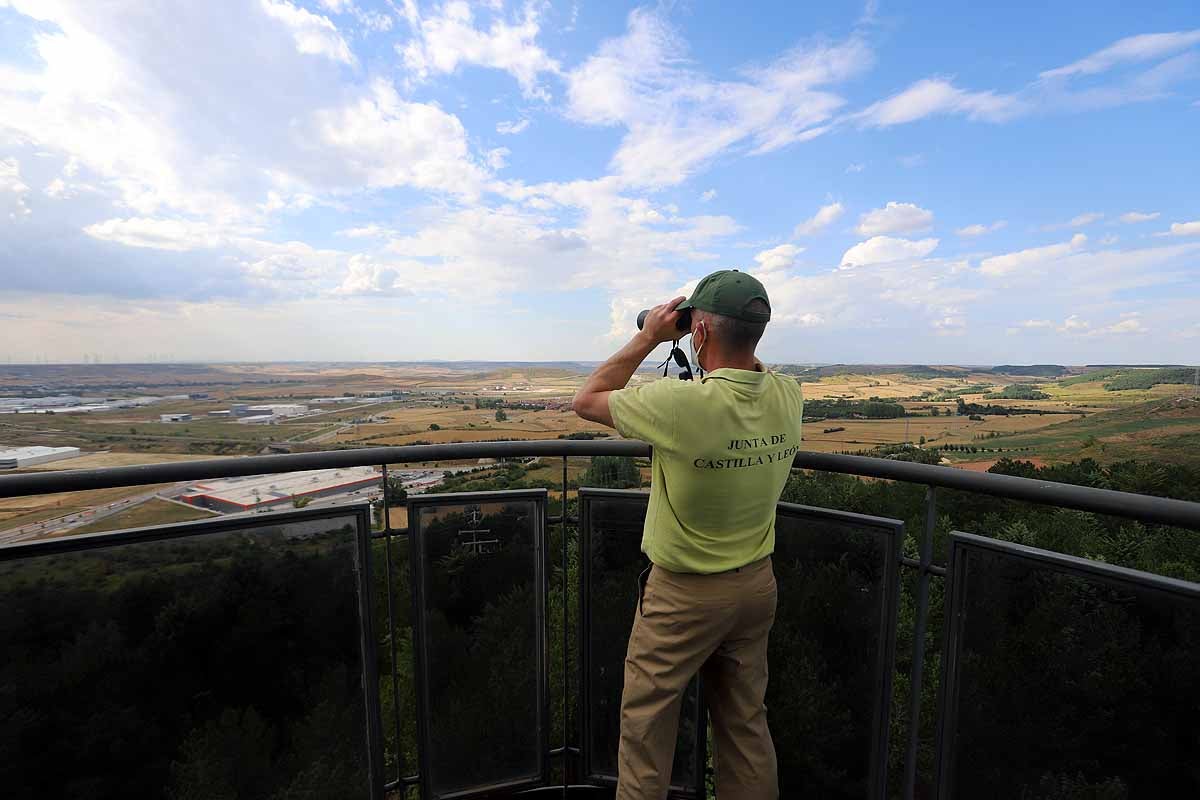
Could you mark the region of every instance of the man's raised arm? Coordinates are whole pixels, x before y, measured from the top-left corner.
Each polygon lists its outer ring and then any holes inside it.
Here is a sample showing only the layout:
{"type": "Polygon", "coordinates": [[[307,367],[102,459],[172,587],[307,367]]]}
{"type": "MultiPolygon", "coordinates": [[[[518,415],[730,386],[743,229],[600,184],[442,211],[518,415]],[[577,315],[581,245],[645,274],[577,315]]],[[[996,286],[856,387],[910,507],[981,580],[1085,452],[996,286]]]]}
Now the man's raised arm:
{"type": "Polygon", "coordinates": [[[582,418],[611,427],[615,427],[609,407],[609,396],[612,391],[624,388],[636,370],[658,344],[675,340],[680,335],[675,326],[679,313],[673,309],[686,298],[679,296],[667,303],[654,307],[647,316],[641,331],[628,343],[593,372],[573,399],[572,408],[582,418]]]}

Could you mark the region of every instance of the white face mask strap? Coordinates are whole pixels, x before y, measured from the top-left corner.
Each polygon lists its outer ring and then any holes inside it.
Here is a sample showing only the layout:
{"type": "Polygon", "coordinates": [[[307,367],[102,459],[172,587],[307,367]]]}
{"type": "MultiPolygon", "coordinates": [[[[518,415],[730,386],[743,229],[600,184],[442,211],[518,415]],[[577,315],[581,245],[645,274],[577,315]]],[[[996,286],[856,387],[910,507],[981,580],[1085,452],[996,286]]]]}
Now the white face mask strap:
{"type": "MultiPolygon", "coordinates": [[[[699,377],[703,377],[704,373],[704,370],[700,362],[700,355],[707,341],[707,328],[704,322],[699,322],[697,327],[703,327],[705,335],[705,341],[701,343],[700,348],[695,350],[694,355],[694,359],[699,377]]],[[[695,337],[693,333],[692,341],[693,343],[695,337]]]]}

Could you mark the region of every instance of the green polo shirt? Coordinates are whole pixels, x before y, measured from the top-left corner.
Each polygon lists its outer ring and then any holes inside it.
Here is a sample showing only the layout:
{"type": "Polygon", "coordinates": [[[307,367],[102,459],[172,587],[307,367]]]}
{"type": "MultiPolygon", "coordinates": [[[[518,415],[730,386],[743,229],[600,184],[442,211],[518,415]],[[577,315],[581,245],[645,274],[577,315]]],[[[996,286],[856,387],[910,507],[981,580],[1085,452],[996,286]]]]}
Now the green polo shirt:
{"type": "Polygon", "coordinates": [[[736,568],[770,555],[774,550],[776,506],[788,477],[792,458],[799,449],[803,404],[800,384],[791,378],[773,373],[721,368],[694,382],[667,379],[610,393],[609,406],[617,431],[624,437],[646,441],[653,447],[651,492],[641,548],[653,563],[672,571],[709,574],[736,568]]]}

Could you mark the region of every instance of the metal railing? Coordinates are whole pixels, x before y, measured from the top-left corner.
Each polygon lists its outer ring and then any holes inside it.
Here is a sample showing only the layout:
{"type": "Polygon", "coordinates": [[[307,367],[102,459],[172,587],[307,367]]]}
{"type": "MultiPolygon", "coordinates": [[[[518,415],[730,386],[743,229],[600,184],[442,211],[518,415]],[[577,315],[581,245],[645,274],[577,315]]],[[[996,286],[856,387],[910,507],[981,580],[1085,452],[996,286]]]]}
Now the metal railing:
{"type": "MultiPolygon", "coordinates": [[[[868,457],[798,452],[792,469],[813,470],[925,485],[924,524],[917,535],[919,558],[900,557],[900,567],[916,572],[915,611],[909,684],[908,736],[902,783],[905,800],[914,798],[921,736],[921,703],[931,580],[945,578],[947,569],[933,562],[933,541],[938,518],[938,491],[942,489],[964,491],[1008,499],[1120,517],[1145,522],[1200,530],[1200,503],[1002,475],[868,457]]],[[[566,497],[568,488],[567,459],[574,457],[615,456],[650,457],[651,449],[645,442],[550,440],[517,442],[489,442],[352,449],[327,452],[246,457],[126,467],[37,472],[0,476],[0,498],[151,484],[357,466],[383,466],[385,486],[387,465],[488,458],[537,457],[562,459],[562,514],[546,518],[546,524],[563,526],[562,564],[564,598],[566,593],[567,543],[566,526],[580,521],[568,516],[566,497]]],[[[391,537],[405,534],[406,530],[391,530],[384,491],[384,538],[389,549],[387,564],[391,569],[391,537]]],[[[578,754],[564,723],[564,740],[548,754],[554,757],[578,754]]],[[[418,784],[418,777],[402,775],[386,784],[389,790],[418,784]]],[[[563,623],[563,687],[567,687],[567,625],[563,623]]],[[[389,625],[393,624],[389,589],[389,625]]],[[[567,772],[564,768],[563,788],[567,788],[567,772]]]]}

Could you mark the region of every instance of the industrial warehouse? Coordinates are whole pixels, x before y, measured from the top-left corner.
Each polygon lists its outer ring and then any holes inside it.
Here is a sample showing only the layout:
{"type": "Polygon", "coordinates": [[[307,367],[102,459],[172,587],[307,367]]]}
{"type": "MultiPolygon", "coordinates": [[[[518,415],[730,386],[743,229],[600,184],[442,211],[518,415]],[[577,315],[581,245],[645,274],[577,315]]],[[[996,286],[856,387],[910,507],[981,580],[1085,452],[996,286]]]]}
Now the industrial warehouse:
{"type": "Polygon", "coordinates": [[[380,474],[372,467],[353,467],[338,469],[317,470],[273,475],[258,475],[207,481],[190,486],[178,499],[191,505],[224,513],[235,513],[276,507],[292,503],[303,498],[314,499],[347,494],[367,488],[377,488],[380,483],[380,474]]]}
{"type": "Polygon", "coordinates": [[[0,469],[11,469],[27,467],[80,456],[82,451],[76,447],[61,447],[29,446],[10,449],[0,449],[0,469]]]}

